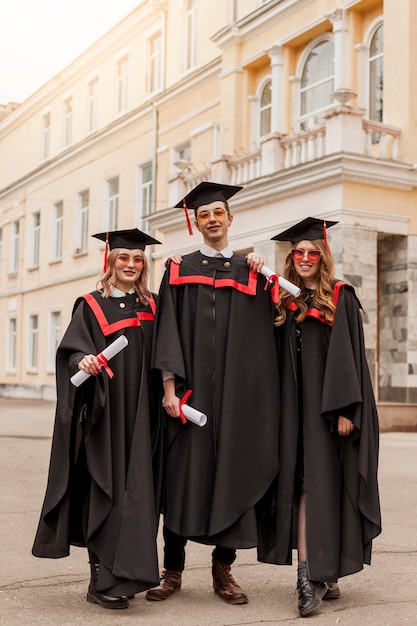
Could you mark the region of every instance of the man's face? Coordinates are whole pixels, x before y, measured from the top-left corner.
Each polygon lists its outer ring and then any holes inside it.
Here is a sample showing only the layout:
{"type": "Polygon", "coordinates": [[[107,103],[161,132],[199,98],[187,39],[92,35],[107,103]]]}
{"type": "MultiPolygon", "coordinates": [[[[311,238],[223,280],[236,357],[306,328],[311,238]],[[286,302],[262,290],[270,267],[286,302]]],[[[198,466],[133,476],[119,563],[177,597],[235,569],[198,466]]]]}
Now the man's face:
{"type": "Polygon", "coordinates": [[[233,221],[233,217],[228,211],[224,202],[219,200],[208,204],[199,206],[196,213],[195,227],[202,233],[205,242],[210,245],[215,243],[224,242],[224,248],[227,244],[228,229],[233,221]]]}

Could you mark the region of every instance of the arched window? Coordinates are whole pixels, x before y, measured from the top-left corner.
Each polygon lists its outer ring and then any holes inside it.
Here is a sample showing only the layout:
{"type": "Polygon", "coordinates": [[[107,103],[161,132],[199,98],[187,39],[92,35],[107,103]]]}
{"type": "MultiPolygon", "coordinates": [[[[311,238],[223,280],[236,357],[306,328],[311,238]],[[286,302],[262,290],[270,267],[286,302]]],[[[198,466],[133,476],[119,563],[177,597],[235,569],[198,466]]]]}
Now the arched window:
{"type": "Polygon", "coordinates": [[[272,101],[271,86],[272,84],[270,79],[264,86],[261,93],[260,97],[259,108],[259,121],[260,135],[261,137],[270,133],[271,131],[271,113],[272,101]]]}
{"type": "Polygon", "coordinates": [[[383,120],[383,34],[383,24],[381,24],[375,32],[371,40],[369,52],[369,115],[370,119],[382,122],[383,120]]]}
{"type": "Polygon", "coordinates": [[[322,112],[332,105],[333,100],[331,95],[334,90],[334,48],[333,41],[328,38],[319,42],[312,50],[309,54],[304,65],[301,78],[300,99],[300,126],[304,131],[314,125],[322,112]]]}

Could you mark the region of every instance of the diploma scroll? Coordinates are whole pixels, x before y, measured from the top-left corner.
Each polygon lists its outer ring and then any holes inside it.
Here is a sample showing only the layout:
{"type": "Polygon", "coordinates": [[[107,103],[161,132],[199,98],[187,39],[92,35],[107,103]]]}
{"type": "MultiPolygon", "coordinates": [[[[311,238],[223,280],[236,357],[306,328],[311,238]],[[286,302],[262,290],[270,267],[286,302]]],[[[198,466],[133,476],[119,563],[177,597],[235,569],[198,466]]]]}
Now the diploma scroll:
{"type": "Polygon", "coordinates": [[[186,404],[182,405],[182,411],[187,420],[190,421],[199,426],[202,427],[207,423],[207,416],[194,408],[186,404]]]}
{"type": "MultiPolygon", "coordinates": [[[[128,339],[123,335],[119,337],[105,348],[99,356],[103,357],[103,361],[106,362],[116,355],[128,345],[128,339]]],[[[91,375],[81,370],[80,370],[70,378],[72,384],[77,387],[81,385],[91,375]]]]}
{"type": "MultiPolygon", "coordinates": [[[[300,288],[278,274],[278,282],[280,286],[291,294],[295,297],[298,297],[301,291],[300,288]]],[[[267,278],[267,281],[272,275],[276,275],[276,272],[265,266],[263,266],[260,273],[267,278]]]]}

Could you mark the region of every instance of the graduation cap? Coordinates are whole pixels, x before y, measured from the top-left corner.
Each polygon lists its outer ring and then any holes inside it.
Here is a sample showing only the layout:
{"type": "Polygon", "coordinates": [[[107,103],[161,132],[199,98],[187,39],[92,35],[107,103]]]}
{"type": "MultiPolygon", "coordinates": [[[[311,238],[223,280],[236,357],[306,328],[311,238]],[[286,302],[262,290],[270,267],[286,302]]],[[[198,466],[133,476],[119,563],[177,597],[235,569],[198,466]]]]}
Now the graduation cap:
{"type": "Polygon", "coordinates": [[[117,248],[136,249],[144,250],[146,245],[160,244],[161,242],[136,228],[123,230],[111,231],[94,234],[92,236],[106,243],[104,258],[103,271],[105,272],[107,268],[107,258],[109,250],[117,248]]]}
{"type": "Polygon", "coordinates": [[[306,240],[310,241],[320,239],[324,239],[327,250],[329,250],[327,239],[327,229],[338,223],[338,222],[311,217],[307,217],[298,223],[271,238],[272,240],[283,241],[289,241],[294,244],[300,241],[306,240]]]}
{"type": "Polygon", "coordinates": [[[227,202],[230,197],[231,197],[243,188],[242,186],[235,186],[205,181],[203,181],[194,188],[181,200],[175,205],[175,208],[183,208],[186,216],[189,233],[193,234],[191,225],[187,209],[193,209],[195,213],[200,206],[209,204],[216,201],[220,201],[227,202]]]}

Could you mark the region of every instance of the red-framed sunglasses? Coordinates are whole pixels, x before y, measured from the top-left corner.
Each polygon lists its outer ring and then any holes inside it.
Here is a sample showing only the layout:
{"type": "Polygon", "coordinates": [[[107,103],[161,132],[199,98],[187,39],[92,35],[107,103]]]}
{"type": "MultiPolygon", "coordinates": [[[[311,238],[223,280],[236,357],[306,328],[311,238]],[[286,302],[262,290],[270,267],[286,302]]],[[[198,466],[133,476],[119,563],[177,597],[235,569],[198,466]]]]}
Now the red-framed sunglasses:
{"type": "Polygon", "coordinates": [[[322,253],[318,250],[308,250],[308,251],[301,249],[294,249],[290,252],[294,261],[299,262],[303,260],[306,255],[309,261],[313,263],[318,263],[322,253]]]}
{"type": "Polygon", "coordinates": [[[117,259],[120,265],[125,266],[129,264],[130,260],[132,260],[134,265],[137,266],[141,266],[144,262],[144,257],[139,255],[135,256],[131,256],[127,254],[121,254],[119,255],[118,255],[117,259]]]}

